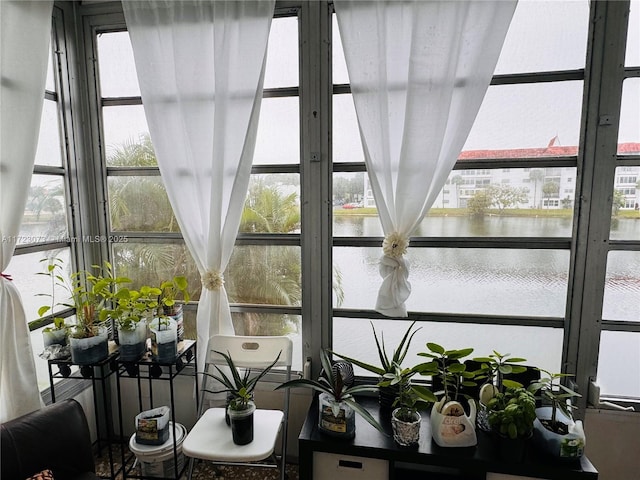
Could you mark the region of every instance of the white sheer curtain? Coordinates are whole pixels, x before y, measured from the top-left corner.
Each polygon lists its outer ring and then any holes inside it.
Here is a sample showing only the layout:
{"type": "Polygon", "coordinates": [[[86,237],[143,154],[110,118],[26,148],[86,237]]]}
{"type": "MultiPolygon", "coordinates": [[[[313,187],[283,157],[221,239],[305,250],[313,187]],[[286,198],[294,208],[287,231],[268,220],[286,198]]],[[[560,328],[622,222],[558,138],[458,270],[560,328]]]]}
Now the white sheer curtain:
{"type": "MultiPolygon", "coordinates": [[[[276,1],[124,1],[123,6],[132,44],[145,112],[164,184],[187,245],[199,269],[203,284],[197,316],[198,341],[204,353],[210,335],[217,333],[233,334],[231,315],[222,275],[228,263],[236,238],[249,181],[261,102],[267,43],[276,1]]],[[[201,371],[205,355],[200,355],[198,364],[201,371]]]]}
{"type": "Polygon", "coordinates": [[[404,257],[411,235],[435,200],[465,143],[490,81],[516,5],[516,0],[502,1],[366,1],[334,0],[370,181],[385,236],[379,269],[382,279],[375,310],[388,316],[407,316],[405,301],[410,296],[409,265],[404,257]]]}
{"type": "Polygon", "coordinates": [[[39,408],[42,404],[39,392],[27,321],[19,292],[11,281],[7,269],[13,255],[26,203],[35,159],[44,95],[51,29],[52,1],[0,1],[0,234],[2,238],[0,249],[0,271],[4,272],[0,279],[0,338],[2,342],[0,353],[0,422],[4,422],[39,408]]]}

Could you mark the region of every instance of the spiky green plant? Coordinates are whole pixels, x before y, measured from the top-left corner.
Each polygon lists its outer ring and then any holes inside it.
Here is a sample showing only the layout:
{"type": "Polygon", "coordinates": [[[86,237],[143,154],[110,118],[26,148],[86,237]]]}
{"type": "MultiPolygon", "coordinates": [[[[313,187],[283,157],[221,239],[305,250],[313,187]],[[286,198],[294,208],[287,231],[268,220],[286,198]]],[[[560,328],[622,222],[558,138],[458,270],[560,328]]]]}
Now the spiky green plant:
{"type": "Polygon", "coordinates": [[[321,350],[320,357],[323,371],[318,380],[306,379],[294,379],[277,386],[276,390],[284,388],[301,387],[310,388],[321,393],[325,393],[332,397],[336,403],[343,402],[364,418],[369,423],[379,431],[384,433],[384,429],[367,410],[357,403],[354,397],[355,394],[369,392],[374,392],[378,390],[377,385],[355,385],[348,387],[344,384],[341,373],[333,370],[329,356],[328,350],[321,350]]]}

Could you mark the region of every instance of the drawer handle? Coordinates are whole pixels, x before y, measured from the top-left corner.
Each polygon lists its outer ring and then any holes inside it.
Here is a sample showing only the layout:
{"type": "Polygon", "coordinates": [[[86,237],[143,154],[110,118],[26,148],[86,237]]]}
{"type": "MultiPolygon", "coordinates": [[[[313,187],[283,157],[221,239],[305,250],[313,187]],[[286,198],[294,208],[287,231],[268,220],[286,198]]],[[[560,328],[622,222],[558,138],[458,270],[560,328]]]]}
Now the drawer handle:
{"type": "Polygon", "coordinates": [[[338,465],[340,467],[356,469],[360,469],[360,471],[363,467],[363,466],[362,462],[351,461],[345,460],[339,460],[338,465]]]}

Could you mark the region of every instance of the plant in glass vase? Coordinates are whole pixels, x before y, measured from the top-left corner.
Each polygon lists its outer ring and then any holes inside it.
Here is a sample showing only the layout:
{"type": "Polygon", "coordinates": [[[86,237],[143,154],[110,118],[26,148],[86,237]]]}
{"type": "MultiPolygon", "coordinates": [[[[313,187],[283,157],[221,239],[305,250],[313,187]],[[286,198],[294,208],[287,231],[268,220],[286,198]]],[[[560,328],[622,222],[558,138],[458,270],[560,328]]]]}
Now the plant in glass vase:
{"type": "Polygon", "coordinates": [[[397,387],[398,395],[394,401],[393,405],[394,409],[391,416],[391,422],[395,441],[401,445],[406,446],[417,444],[419,439],[421,416],[417,409],[420,404],[426,405],[437,400],[434,394],[425,386],[417,385],[412,382],[412,378],[418,371],[412,368],[407,368],[403,369],[399,364],[393,364],[393,371],[385,374],[382,381],[378,384],[380,387],[391,386],[397,387]]]}
{"type": "Polygon", "coordinates": [[[249,444],[253,439],[253,413],[255,409],[253,398],[254,389],[260,380],[270,371],[280,358],[281,352],[270,365],[261,370],[259,374],[252,376],[251,369],[245,369],[243,373],[239,371],[229,353],[215,351],[215,353],[223,357],[230,371],[230,375],[226,374],[218,365],[214,365],[217,374],[205,372],[206,376],[213,378],[222,384],[223,388],[218,390],[203,389],[211,393],[227,393],[228,404],[225,415],[227,423],[231,425],[233,442],[239,445],[249,444]]]}

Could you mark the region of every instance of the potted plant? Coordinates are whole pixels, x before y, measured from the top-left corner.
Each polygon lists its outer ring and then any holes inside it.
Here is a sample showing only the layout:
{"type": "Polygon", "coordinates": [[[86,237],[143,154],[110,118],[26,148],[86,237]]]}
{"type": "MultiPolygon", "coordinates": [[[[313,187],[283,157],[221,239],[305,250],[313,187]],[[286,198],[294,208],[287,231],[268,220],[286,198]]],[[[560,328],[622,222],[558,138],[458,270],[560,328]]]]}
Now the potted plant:
{"type": "MultiPolygon", "coordinates": [[[[39,262],[48,262],[47,271],[36,274],[50,277],[51,287],[51,293],[46,293],[36,294],[36,296],[44,296],[50,298],[50,305],[43,305],[38,310],[38,316],[41,317],[48,313],[53,313],[54,308],[58,305],[55,300],[55,290],[56,286],[64,286],[64,278],[62,277],[63,261],[57,258],[50,259],[46,257],[39,262]]],[[[44,347],[46,349],[54,345],[59,345],[61,348],[67,346],[68,327],[65,322],[64,318],[58,317],[54,317],[52,323],[42,330],[44,347]]],[[[68,356],[68,349],[66,354],[68,356]]]]}
{"type": "Polygon", "coordinates": [[[476,445],[477,441],[475,430],[476,406],[474,401],[468,400],[469,414],[465,413],[465,408],[462,403],[463,398],[469,398],[462,391],[462,387],[471,387],[476,385],[474,379],[478,372],[467,370],[467,365],[459,361],[472,353],[474,348],[455,349],[447,350],[438,344],[430,342],[426,344],[428,352],[420,352],[418,356],[429,357],[431,361],[413,367],[424,375],[432,376],[436,396],[442,395],[440,400],[436,402],[432,408],[430,420],[434,441],[440,446],[462,447],[476,445]]]}
{"type": "Polygon", "coordinates": [[[158,297],[158,302],[161,316],[163,315],[172,318],[176,323],[178,341],[183,341],[184,336],[183,304],[177,302],[178,295],[182,297],[182,302],[187,303],[190,299],[190,295],[187,290],[188,286],[188,279],[184,276],[176,276],[172,279],[161,282],[159,289],[161,292],[158,297]]]}
{"type": "MultiPolygon", "coordinates": [[[[372,322],[371,323],[380,363],[380,366],[375,366],[341,354],[329,351],[337,356],[346,360],[368,371],[383,377],[387,374],[395,374],[396,365],[401,365],[407,354],[411,341],[420,328],[411,331],[416,322],[414,321],[405,332],[400,342],[394,351],[392,356],[388,355],[386,350],[383,332],[380,341],[372,322]]],[[[382,410],[390,410],[399,394],[398,383],[382,382],[378,384],[379,386],[379,403],[382,410]]]]}
{"type": "Polygon", "coordinates": [[[384,375],[383,380],[379,383],[379,387],[386,387],[393,386],[397,388],[398,395],[393,404],[395,408],[391,415],[391,421],[394,439],[399,444],[403,446],[409,446],[417,444],[419,440],[421,416],[418,410],[418,404],[426,404],[437,401],[435,396],[428,388],[412,383],[412,377],[418,372],[414,369],[407,368],[403,369],[398,363],[393,364],[394,371],[384,375]]]}
{"type": "Polygon", "coordinates": [[[500,455],[504,460],[520,461],[524,454],[526,443],[532,436],[534,421],[536,417],[536,400],[533,394],[524,388],[520,387],[508,387],[502,392],[498,392],[487,402],[488,420],[492,432],[497,435],[500,455]]]}
{"type": "Polygon", "coordinates": [[[320,354],[322,366],[322,371],[318,380],[304,379],[294,379],[277,386],[276,389],[296,387],[310,388],[320,393],[318,400],[319,408],[318,425],[320,432],[336,437],[350,439],[355,435],[355,412],[360,415],[375,428],[384,433],[384,429],[365,408],[358,404],[354,397],[356,393],[373,392],[378,390],[377,385],[354,385],[349,387],[345,385],[341,373],[333,370],[328,351],[324,350],[320,354]]]}
{"type": "Polygon", "coordinates": [[[245,445],[253,441],[253,413],[255,409],[255,404],[253,400],[253,393],[257,384],[271,369],[279,361],[280,353],[270,365],[265,368],[257,375],[251,377],[251,369],[246,369],[241,375],[229,353],[214,351],[223,357],[230,371],[231,376],[227,375],[223,370],[216,365],[214,366],[218,373],[214,374],[205,372],[207,376],[212,377],[223,385],[223,389],[215,391],[204,389],[211,393],[227,393],[229,400],[227,410],[232,431],[233,442],[238,445],[245,445]]]}
{"type": "Polygon", "coordinates": [[[157,298],[160,292],[158,288],[143,286],[138,290],[123,288],[119,289],[111,298],[112,308],[108,310],[109,317],[116,322],[120,347],[119,352],[121,361],[134,361],[140,358],[146,351],[147,329],[147,317],[151,315],[157,306],[157,298]]]}
{"type": "Polygon", "coordinates": [[[536,409],[536,416],[533,435],[534,443],[543,450],[557,458],[566,459],[573,459],[581,457],[584,453],[585,437],[581,420],[574,421],[572,411],[576,407],[570,402],[581,395],[561,383],[562,379],[571,376],[570,374],[552,373],[543,369],[539,369],[545,376],[538,381],[533,383],[528,387],[529,391],[536,394],[536,398],[541,401],[542,406],[536,409]]]}
{"type": "Polygon", "coordinates": [[[472,360],[480,364],[480,368],[474,380],[484,380],[484,384],[480,388],[478,396],[479,404],[477,423],[480,428],[485,431],[490,431],[490,426],[488,420],[487,401],[500,392],[504,393],[505,387],[518,388],[523,387],[523,384],[514,380],[505,377],[505,376],[518,375],[527,372],[527,367],[516,364],[526,361],[526,359],[517,357],[511,357],[509,353],[502,354],[494,350],[493,353],[485,357],[476,357],[472,360]]]}
{"type": "Polygon", "coordinates": [[[173,363],[177,356],[177,345],[178,341],[177,332],[177,322],[170,317],[164,316],[160,316],[154,318],[149,325],[151,340],[152,356],[154,361],[161,363],[173,363]]]}

